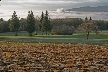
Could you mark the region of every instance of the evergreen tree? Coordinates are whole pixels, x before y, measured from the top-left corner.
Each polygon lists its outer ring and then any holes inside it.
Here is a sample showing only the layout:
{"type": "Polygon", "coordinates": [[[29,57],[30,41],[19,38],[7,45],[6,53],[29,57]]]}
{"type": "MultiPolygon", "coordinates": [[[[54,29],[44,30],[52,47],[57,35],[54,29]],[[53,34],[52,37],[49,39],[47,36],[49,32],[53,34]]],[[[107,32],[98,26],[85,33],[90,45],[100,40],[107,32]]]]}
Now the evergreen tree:
{"type": "Polygon", "coordinates": [[[92,20],[91,16],[89,20],[92,20]]]}
{"type": "Polygon", "coordinates": [[[50,31],[51,30],[50,19],[48,14],[49,14],[47,10],[46,9],[45,19],[44,17],[45,27],[46,34],[47,36],[47,31],[50,31]]]}
{"type": "Polygon", "coordinates": [[[46,11],[45,16],[43,12],[42,13],[40,21],[40,25],[39,26],[41,31],[46,32],[46,36],[47,34],[47,32],[51,30],[50,19],[48,14],[49,14],[47,10],[46,11]]]}
{"type": "Polygon", "coordinates": [[[87,16],[85,19],[86,20],[88,20],[87,16]]]}
{"type": "Polygon", "coordinates": [[[28,13],[27,20],[27,24],[26,29],[29,34],[29,36],[32,36],[32,34],[35,30],[35,19],[32,11],[29,11],[28,13]]]}
{"type": "Polygon", "coordinates": [[[43,24],[44,15],[43,10],[40,18],[39,29],[41,32],[42,30],[42,24],[43,26],[42,22],[43,24]]]}
{"type": "Polygon", "coordinates": [[[10,18],[9,27],[11,31],[15,31],[15,36],[17,36],[17,32],[20,26],[19,19],[17,16],[15,10],[14,12],[11,19],[10,18]]]}
{"type": "Polygon", "coordinates": [[[0,20],[0,22],[3,21],[4,21],[2,17],[0,20]]]}

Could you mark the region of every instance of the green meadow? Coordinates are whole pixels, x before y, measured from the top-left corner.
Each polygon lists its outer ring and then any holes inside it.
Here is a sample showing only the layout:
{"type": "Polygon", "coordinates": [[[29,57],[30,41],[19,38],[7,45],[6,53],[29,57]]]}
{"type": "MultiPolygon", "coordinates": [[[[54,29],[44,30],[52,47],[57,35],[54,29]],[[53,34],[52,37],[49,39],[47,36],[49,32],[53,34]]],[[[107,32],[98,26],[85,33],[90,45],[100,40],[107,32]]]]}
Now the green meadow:
{"type": "Polygon", "coordinates": [[[28,36],[28,33],[24,31],[20,31],[19,33],[18,31],[18,36],[14,36],[14,33],[13,32],[1,33],[0,34],[0,41],[13,42],[21,42],[36,43],[64,43],[79,44],[89,44],[104,45],[108,45],[108,32],[106,31],[99,32],[101,33],[98,35],[97,35],[94,33],[90,33],[88,41],[86,38],[86,33],[75,33],[72,35],[51,35],[49,32],[49,35],[45,35],[45,33],[43,36],[41,32],[38,32],[38,35],[30,36],[28,36]]]}

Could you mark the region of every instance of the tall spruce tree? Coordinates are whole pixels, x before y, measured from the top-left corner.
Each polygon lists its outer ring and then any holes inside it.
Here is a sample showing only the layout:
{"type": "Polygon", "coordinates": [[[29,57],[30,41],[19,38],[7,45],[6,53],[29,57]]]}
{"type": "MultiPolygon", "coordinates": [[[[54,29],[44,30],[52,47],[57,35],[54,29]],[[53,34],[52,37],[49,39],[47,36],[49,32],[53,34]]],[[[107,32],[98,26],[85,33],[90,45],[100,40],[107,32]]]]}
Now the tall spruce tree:
{"type": "Polygon", "coordinates": [[[85,19],[86,20],[88,20],[87,16],[85,19]]]}
{"type": "Polygon", "coordinates": [[[91,16],[89,20],[92,20],[91,16]]]}
{"type": "Polygon", "coordinates": [[[9,27],[11,31],[15,31],[15,36],[17,36],[17,33],[20,26],[20,22],[18,17],[17,16],[15,10],[14,12],[11,19],[10,18],[9,27]]]}
{"type": "Polygon", "coordinates": [[[40,25],[39,26],[41,31],[46,32],[46,36],[47,34],[47,32],[51,30],[50,19],[48,14],[49,14],[47,10],[46,11],[45,16],[43,12],[42,13],[40,20],[40,25]]]}
{"type": "Polygon", "coordinates": [[[42,29],[42,24],[43,26],[42,22],[43,24],[44,15],[43,10],[40,18],[39,29],[40,31],[44,31],[42,29]]]}
{"type": "Polygon", "coordinates": [[[50,31],[51,30],[50,19],[48,14],[49,14],[47,10],[46,9],[46,13],[44,18],[45,26],[45,31],[47,36],[47,31],[50,31]]]}
{"type": "Polygon", "coordinates": [[[32,11],[29,11],[28,13],[27,20],[27,24],[26,29],[29,34],[29,36],[32,36],[32,34],[35,30],[35,19],[32,11]]]}

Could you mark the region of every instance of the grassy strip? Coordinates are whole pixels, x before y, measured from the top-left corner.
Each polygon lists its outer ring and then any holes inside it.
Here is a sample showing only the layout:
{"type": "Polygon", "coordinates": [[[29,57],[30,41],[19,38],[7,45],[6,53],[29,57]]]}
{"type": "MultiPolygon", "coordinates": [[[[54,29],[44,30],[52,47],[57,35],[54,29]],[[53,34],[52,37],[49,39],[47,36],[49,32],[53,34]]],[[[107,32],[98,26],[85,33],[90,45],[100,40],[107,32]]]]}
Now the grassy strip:
{"type": "Polygon", "coordinates": [[[66,43],[79,44],[90,44],[103,45],[108,45],[108,38],[107,40],[103,40],[102,38],[102,40],[98,39],[87,39],[89,40],[83,39],[78,39],[66,38],[62,39],[64,38],[2,38],[4,39],[0,39],[1,41],[14,42],[23,42],[36,43],[66,43]]]}
{"type": "Polygon", "coordinates": [[[41,43],[39,42],[44,43],[65,43],[80,44],[93,44],[104,45],[108,45],[108,32],[101,32],[101,34],[99,35],[95,35],[94,33],[90,33],[89,39],[87,41],[86,36],[86,34],[84,33],[78,33],[71,35],[35,35],[31,37],[27,35],[27,32],[22,32],[18,33],[22,36],[15,36],[11,35],[14,33],[12,32],[9,33],[11,34],[7,33],[0,33],[1,37],[0,35],[0,41],[4,41],[17,42],[27,42],[31,43],[29,42],[34,43],[41,43]],[[9,34],[8,36],[6,35],[9,34]]]}

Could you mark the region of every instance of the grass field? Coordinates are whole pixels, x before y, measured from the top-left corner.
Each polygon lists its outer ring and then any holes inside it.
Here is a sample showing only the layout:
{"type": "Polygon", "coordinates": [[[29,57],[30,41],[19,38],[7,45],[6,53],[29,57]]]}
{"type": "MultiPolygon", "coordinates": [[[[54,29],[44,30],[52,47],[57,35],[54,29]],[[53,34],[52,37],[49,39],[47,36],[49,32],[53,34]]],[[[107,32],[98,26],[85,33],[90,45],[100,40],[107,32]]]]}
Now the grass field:
{"type": "Polygon", "coordinates": [[[18,32],[18,35],[20,36],[14,36],[14,33],[12,32],[4,33],[0,33],[0,41],[4,41],[19,42],[25,42],[40,43],[65,43],[80,44],[93,44],[104,45],[108,45],[108,32],[107,31],[103,32],[100,32],[100,35],[95,35],[94,33],[90,33],[89,39],[87,41],[86,37],[86,33],[75,33],[72,35],[41,35],[40,31],[38,34],[39,35],[35,35],[31,37],[29,37],[27,32],[23,31],[22,32],[18,32]]]}

